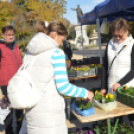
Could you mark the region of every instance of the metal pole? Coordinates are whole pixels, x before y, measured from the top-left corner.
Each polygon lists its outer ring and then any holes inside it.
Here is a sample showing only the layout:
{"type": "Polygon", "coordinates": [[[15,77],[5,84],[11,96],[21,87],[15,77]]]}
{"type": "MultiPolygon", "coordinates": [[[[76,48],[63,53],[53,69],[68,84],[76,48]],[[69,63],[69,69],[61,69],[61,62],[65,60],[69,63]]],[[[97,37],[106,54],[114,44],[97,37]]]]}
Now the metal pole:
{"type": "Polygon", "coordinates": [[[81,27],[81,33],[82,41],[83,53],[83,59],[84,57],[84,50],[83,41],[83,37],[82,28],[82,24],[81,27]]]}
{"type": "Polygon", "coordinates": [[[98,17],[96,20],[98,32],[99,45],[99,49],[100,59],[100,63],[103,64],[102,57],[101,44],[101,40],[100,27],[100,19],[98,17]]]}

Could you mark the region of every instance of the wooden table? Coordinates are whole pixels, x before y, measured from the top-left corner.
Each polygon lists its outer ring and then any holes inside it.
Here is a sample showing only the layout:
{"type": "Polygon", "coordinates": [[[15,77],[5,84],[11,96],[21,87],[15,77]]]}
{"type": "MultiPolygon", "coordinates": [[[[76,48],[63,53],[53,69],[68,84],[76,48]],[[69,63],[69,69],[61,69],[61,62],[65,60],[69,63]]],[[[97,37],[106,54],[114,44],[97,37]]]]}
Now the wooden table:
{"type": "MultiPolygon", "coordinates": [[[[88,116],[84,116],[86,117],[76,114],[75,111],[72,111],[72,112],[80,122],[84,123],[96,121],[107,119],[108,134],[112,134],[110,128],[111,130],[110,119],[111,118],[118,117],[120,116],[132,114],[134,113],[134,108],[132,108],[119,102],[117,102],[117,108],[111,111],[105,111],[96,107],[95,108],[95,114],[88,116]]],[[[116,127],[117,127],[119,119],[118,121],[117,119],[116,123],[116,127]]],[[[97,131],[99,131],[98,129],[97,131]]],[[[97,133],[99,134],[99,132],[97,133]]]]}

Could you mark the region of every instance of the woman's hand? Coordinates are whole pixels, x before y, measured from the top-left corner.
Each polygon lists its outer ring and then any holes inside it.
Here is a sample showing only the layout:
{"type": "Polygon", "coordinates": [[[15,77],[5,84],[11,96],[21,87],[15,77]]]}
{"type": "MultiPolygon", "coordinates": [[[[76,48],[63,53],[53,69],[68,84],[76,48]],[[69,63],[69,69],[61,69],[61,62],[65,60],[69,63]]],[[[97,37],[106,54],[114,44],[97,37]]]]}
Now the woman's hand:
{"type": "Polygon", "coordinates": [[[118,88],[122,86],[118,83],[115,83],[112,87],[112,94],[114,90],[115,92],[117,89],[118,88]]]}
{"type": "Polygon", "coordinates": [[[87,100],[90,102],[92,102],[94,95],[95,94],[91,91],[86,90],[88,91],[88,95],[87,100]]]}
{"type": "Polygon", "coordinates": [[[106,93],[106,89],[101,89],[101,94],[105,95],[106,93]]]}

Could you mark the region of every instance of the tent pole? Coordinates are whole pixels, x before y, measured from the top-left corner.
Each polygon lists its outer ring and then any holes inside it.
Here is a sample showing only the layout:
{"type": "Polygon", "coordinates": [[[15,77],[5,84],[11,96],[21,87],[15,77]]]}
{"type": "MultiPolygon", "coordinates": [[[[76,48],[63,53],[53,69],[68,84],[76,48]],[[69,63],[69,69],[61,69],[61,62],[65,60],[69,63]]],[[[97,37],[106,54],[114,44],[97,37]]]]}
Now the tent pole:
{"type": "Polygon", "coordinates": [[[98,32],[98,36],[99,42],[98,41],[99,45],[99,49],[100,59],[100,63],[103,64],[102,57],[101,44],[101,39],[100,26],[100,19],[98,17],[96,20],[98,32]]]}
{"type": "Polygon", "coordinates": [[[83,36],[82,27],[82,23],[81,26],[81,32],[82,42],[83,54],[83,59],[84,57],[84,51],[83,40],[83,36]]]}

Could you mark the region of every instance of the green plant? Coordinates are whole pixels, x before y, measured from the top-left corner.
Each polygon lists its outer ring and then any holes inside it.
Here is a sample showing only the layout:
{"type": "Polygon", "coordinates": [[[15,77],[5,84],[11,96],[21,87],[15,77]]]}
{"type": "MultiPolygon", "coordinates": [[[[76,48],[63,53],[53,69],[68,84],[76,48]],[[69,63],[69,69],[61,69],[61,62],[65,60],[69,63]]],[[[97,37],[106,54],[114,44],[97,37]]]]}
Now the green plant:
{"type": "MultiPolygon", "coordinates": [[[[128,125],[124,123],[118,124],[120,125],[117,124],[115,131],[114,130],[115,127],[115,126],[114,122],[111,126],[111,132],[113,132],[113,131],[115,132],[113,133],[116,134],[134,134],[134,130],[133,130],[132,126],[126,126],[128,125]]],[[[100,125],[99,123],[100,133],[101,134],[107,134],[107,125],[106,121],[103,121],[103,123],[102,121],[100,125]]]]}
{"type": "Polygon", "coordinates": [[[76,98],[75,102],[76,104],[79,108],[79,110],[90,109],[93,105],[93,104],[83,98],[76,98]]]}
{"type": "Polygon", "coordinates": [[[126,87],[121,89],[121,92],[125,93],[125,94],[134,96],[134,87],[130,87],[126,86],[126,87]]]}
{"type": "Polygon", "coordinates": [[[98,101],[101,101],[102,100],[102,96],[101,92],[100,92],[97,90],[96,89],[94,99],[98,101]]]}
{"type": "Polygon", "coordinates": [[[115,99],[113,94],[109,94],[109,93],[106,95],[101,94],[101,92],[100,92],[97,90],[96,89],[94,99],[100,102],[108,102],[106,103],[110,102],[114,102],[114,98],[115,99]]]}

